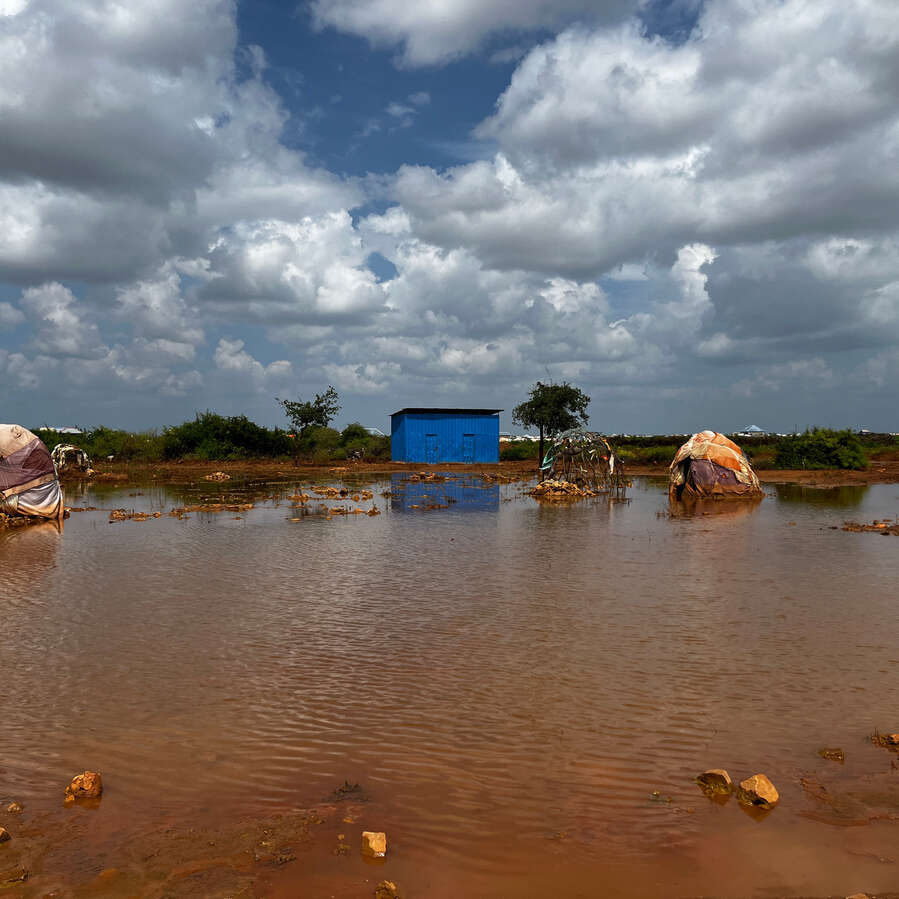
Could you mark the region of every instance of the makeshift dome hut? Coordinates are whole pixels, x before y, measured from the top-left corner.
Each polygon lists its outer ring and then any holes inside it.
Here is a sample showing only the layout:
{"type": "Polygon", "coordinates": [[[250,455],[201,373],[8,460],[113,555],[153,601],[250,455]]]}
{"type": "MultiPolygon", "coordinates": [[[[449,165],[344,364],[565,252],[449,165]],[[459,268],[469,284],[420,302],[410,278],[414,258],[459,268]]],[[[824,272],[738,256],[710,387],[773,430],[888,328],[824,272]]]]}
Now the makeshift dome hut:
{"type": "Polygon", "coordinates": [[[47,519],[62,519],[64,512],[63,495],[51,456],[43,442],[34,434],[21,426],[0,424],[0,516],[29,516],[47,519]]]}
{"type": "Polygon", "coordinates": [[[80,448],[70,444],[58,444],[51,453],[51,457],[56,469],[58,477],[64,474],[84,474],[91,473],[91,462],[87,453],[80,448]]]}
{"type": "Polygon", "coordinates": [[[741,448],[722,434],[708,430],[695,433],[678,451],[670,466],[669,495],[674,500],[709,498],[717,499],[734,498],[757,498],[763,495],[758,480],[741,448]]]}
{"type": "Polygon", "coordinates": [[[605,436],[582,428],[575,428],[560,433],[553,441],[541,464],[541,470],[546,478],[553,481],[571,484],[594,491],[625,488],[626,480],[620,458],[616,455],[605,436]]]}

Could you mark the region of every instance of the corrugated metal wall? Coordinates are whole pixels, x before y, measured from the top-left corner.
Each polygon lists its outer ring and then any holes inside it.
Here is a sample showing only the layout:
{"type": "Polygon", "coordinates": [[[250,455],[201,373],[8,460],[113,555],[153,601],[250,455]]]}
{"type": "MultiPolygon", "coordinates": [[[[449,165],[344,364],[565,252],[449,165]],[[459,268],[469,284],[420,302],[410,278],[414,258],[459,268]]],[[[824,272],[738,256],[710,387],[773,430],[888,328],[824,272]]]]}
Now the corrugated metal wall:
{"type": "Polygon", "coordinates": [[[391,416],[391,452],[393,460],[431,464],[446,462],[494,463],[499,462],[499,415],[475,415],[460,413],[404,413],[391,416]]]}

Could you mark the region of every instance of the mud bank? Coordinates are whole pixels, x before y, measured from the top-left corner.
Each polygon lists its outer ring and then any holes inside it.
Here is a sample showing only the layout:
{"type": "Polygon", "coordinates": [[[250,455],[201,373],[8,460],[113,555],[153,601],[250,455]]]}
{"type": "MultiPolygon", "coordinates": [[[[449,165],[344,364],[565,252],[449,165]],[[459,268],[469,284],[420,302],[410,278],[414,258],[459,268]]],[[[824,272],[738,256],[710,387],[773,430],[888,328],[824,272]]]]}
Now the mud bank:
{"type": "MultiPolygon", "coordinates": [[[[866,469],[859,471],[835,470],[798,470],[754,469],[760,482],[770,484],[797,484],[814,487],[862,486],[879,483],[899,483],[899,462],[895,461],[874,462],[866,469]]],[[[642,475],[668,478],[668,466],[636,466],[627,468],[628,475],[642,475]]]]}
{"type": "MultiPolygon", "coordinates": [[[[420,463],[371,462],[327,464],[301,463],[296,466],[280,460],[254,460],[235,462],[207,462],[181,461],[163,464],[149,463],[108,463],[99,468],[94,479],[97,483],[121,484],[125,482],[144,482],[152,480],[168,483],[191,482],[220,471],[234,478],[260,479],[344,477],[366,477],[401,472],[416,472],[429,469],[452,472],[495,475],[500,474],[519,478],[538,476],[538,469],[533,460],[499,462],[495,464],[469,464],[447,463],[431,466],[420,463]]],[[[872,462],[867,469],[860,471],[826,470],[755,470],[761,483],[794,483],[809,486],[833,487],[885,483],[899,483],[899,461],[872,462]]],[[[627,475],[668,477],[668,466],[635,466],[626,468],[627,475]]]]}

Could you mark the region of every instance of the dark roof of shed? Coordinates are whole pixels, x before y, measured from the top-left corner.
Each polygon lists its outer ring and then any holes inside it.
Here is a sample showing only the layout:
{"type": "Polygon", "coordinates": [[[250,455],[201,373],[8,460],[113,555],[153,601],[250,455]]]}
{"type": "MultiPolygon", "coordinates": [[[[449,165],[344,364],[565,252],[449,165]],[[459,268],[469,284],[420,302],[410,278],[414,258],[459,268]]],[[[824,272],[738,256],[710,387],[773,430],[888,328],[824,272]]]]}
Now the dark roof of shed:
{"type": "Polygon", "coordinates": [[[424,407],[410,407],[399,410],[391,415],[410,414],[457,414],[480,415],[492,415],[504,411],[500,409],[457,408],[424,407]]]}

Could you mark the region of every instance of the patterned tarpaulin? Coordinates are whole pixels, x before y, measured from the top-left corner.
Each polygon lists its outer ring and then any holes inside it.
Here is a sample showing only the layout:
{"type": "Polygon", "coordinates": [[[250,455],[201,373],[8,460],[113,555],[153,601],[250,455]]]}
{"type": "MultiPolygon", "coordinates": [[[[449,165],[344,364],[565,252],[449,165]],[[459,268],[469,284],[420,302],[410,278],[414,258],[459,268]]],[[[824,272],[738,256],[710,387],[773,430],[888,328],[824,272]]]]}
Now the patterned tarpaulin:
{"type": "Polygon", "coordinates": [[[738,445],[722,434],[708,430],[695,433],[678,451],[670,466],[669,492],[673,498],[680,499],[685,496],[722,498],[727,497],[757,496],[762,494],[758,479],[751,467],[747,458],[738,445]]]}
{"type": "Polygon", "coordinates": [[[43,442],[33,433],[18,425],[0,424],[0,513],[17,514],[53,519],[62,517],[63,497],[51,456],[43,442]]]}

